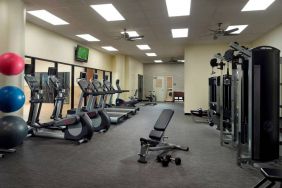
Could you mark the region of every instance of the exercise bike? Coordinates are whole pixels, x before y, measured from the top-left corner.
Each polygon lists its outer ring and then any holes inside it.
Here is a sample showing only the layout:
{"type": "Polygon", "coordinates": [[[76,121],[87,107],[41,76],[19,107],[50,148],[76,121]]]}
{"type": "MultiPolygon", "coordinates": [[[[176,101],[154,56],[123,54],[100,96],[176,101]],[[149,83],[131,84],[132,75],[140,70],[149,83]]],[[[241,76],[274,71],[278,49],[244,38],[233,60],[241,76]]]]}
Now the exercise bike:
{"type": "Polygon", "coordinates": [[[49,122],[44,123],[40,122],[39,118],[42,107],[43,100],[43,93],[40,87],[39,83],[32,74],[32,65],[25,65],[25,75],[24,77],[31,91],[30,108],[27,124],[29,126],[31,135],[41,137],[47,137],[63,139],[74,141],[79,144],[90,141],[93,135],[91,121],[89,117],[86,113],[82,113],[78,115],[73,115],[68,117],[62,118],[58,118],[64,103],[64,88],[60,87],[60,83],[56,76],[57,74],[57,69],[49,66],[48,73],[48,81],[56,88],[57,94],[55,98],[55,104],[53,112],[54,120],[49,122]]]}
{"type": "Polygon", "coordinates": [[[144,104],[145,106],[148,105],[157,105],[156,101],[157,99],[156,100],[156,95],[152,94],[156,91],[149,91],[149,95],[147,96],[146,97],[149,102],[147,102],[144,104]]]}

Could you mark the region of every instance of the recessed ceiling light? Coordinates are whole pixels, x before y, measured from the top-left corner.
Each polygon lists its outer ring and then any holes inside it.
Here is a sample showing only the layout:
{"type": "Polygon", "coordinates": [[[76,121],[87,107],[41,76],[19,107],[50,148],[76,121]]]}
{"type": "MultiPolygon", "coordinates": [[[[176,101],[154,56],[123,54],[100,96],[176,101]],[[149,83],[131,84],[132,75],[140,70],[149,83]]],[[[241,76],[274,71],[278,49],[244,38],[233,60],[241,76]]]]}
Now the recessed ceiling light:
{"type": "Polygon", "coordinates": [[[135,45],[141,50],[150,50],[151,49],[149,45],[135,45]]]}
{"type": "Polygon", "coordinates": [[[184,63],[186,61],[184,60],[178,60],[176,61],[184,63]]]}
{"type": "Polygon", "coordinates": [[[164,61],[160,60],[154,60],[155,63],[162,63],[164,61]]]}
{"type": "Polygon", "coordinates": [[[78,34],[80,35],[76,35],[76,36],[81,38],[87,41],[93,42],[94,41],[100,41],[100,40],[96,38],[89,34],[78,34]]]}
{"type": "Polygon", "coordinates": [[[157,56],[156,53],[146,53],[147,56],[152,56],[150,57],[157,56]]]}
{"type": "Polygon", "coordinates": [[[105,19],[108,21],[116,21],[125,20],[125,19],[119,12],[112,4],[100,4],[98,5],[91,5],[91,9],[92,8],[105,19]]]}
{"type": "Polygon", "coordinates": [[[169,18],[170,17],[182,16],[186,16],[190,15],[191,0],[166,0],[166,4],[169,18]]]}
{"type": "Polygon", "coordinates": [[[102,48],[108,51],[119,51],[117,49],[111,46],[102,46],[102,48]]]}
{"type": "Polygon", "coordinates": [[[239,34],[249,25],[231,25],[233,26],[228,26],[226,30],[225,31],[231,30],[237,28],[238,28],[238,30],[230,33],[233,34],[239,34]]]}
{"type": "Polygon", "coordinates": [[[173,38],[183,38],[188,37],[188,28],[182,28],[180,29],[171,29],[172,34],[173,38]]]}
{"type": "MultiPolygon", "coordinates": [[[[127,34],[128,32],[129,37],[136,37],[140,35],[135,31],[126,31],[127,34]]],[[[124,31],[120,33],[122,34],[126,33],[124,32],[124,31]]]]}
{"type": "Polygon", "coordinates": [[[265,10],[276,0],[249,0],[246,5],[245,5],[241,11],[252,11],[265,10]]]}
{"type": "Polygon", "coordinates": [[[45,10],[36,10],[34,11],[26,11],[30,14],[36,17],[49,23],[53,25],[64,25],[69,24],[69,23],[56,16],[45,10]]]}

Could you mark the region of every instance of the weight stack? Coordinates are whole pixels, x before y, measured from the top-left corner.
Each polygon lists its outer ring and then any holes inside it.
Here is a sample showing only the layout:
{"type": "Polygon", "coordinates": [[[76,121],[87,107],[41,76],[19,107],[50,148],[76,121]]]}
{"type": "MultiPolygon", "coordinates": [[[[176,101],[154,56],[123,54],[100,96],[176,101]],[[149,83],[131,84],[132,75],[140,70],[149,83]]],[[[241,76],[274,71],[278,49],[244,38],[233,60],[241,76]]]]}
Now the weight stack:
{"type": "Polygon", "coordinates": [[[279,158],[279,87],[280,77],[279,73],[280,67],[280,51],[275,48],[267,46],[260,46],[252,50],[253,87],[252,100],[253,105],[252,112],[253,110],[252,119],[252,160],[264,162],[274,160],[279,158]]]}

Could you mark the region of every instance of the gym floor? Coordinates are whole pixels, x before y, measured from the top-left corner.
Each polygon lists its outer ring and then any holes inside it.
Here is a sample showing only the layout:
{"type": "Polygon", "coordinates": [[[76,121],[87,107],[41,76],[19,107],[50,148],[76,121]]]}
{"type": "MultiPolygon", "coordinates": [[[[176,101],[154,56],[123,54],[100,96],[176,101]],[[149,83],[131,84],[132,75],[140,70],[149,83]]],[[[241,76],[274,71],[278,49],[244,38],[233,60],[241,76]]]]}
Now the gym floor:
{"type": "Polygon", "coordinates": [[[7,154],[4,158],[0,160],[0,188],[16,188],[20,187],[37,188],[60,188],[64,187],[71,188],[92,188],[97,187],[126,188],[143,187],[174,188],[178,187],[193,188],[203,187],[214,188],[246,188],[251,187],[257,183],[261,177],[259,172],[251,168],[241,168],[236,165],[236,151],[219,145],[219,132],[205,124],[198,124],[193,122],[190,116],[183,116],[183,104],[163,104],[165,103],[154,106],[146,106],[141,108],[139,114],[116,126],[112,126],[110,130],[104,134],[95,134],[91,142],[80,145],[76,145],[71,142],[64,140],[37,138],[28,138],[23,145],[17,148],[17,152],[12,154],[7,154]],[[191,147],[189,152],[176,151],[173,155],[182,158],[182,166],[176,166],[172,163],[166,168],[162,167],[161,164],[154,161],[156,154],[151,153],[148,164],[141,164],[137,162],[140,146],[139,137],[147,137],[163,108],[173,108],[175,112],[170,124],[166,131],[166,135],[169,137],[168,141],[174,143],[191,147]]]}

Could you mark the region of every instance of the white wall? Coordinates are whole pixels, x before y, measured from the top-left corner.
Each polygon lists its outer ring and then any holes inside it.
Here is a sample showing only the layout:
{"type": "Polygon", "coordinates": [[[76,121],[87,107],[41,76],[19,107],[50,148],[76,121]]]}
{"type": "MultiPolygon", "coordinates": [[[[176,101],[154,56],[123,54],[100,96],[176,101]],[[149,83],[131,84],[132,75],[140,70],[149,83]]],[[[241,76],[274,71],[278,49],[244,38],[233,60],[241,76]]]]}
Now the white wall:
{"type": "Polygon", "coordinates": [[[78,43],[70,39],[66,38],[51,31],[42,28],[31,23],[27,23],[26,26],[25,44],[26,42],[25,50],[25,54],[31,56],[52,60],[59,61],[71,64],[83,65],[84,66],[103,70],[112,71],[112,55],[101,52],[90,48],[88,63],[83,63],[75,62],[74,57],[74,50],[78,43]]]}
{"type": "Polygon", "coordinates": [[[173,87],[174,91],[184,91],[184,64],[144,64],[144,89],[145,95],[148,95],[148,91],[154,90],[153,89],[153,77],[156,76],[173,76],[173,87]]]}
{"type": "Polygon", "coordinates": [[[223,54],[228,48],[228,44],[213,44],[211,45],[199,45],[187,46],[185,49],[184,77],[184,89],[185,93],[184,112],[186,113],[190,113],[190,110],[195,109],[201,108],[206,109],[208,108],[208,78],[210,77],[211,73],[210,61],[217,52],[223,54]]]}

